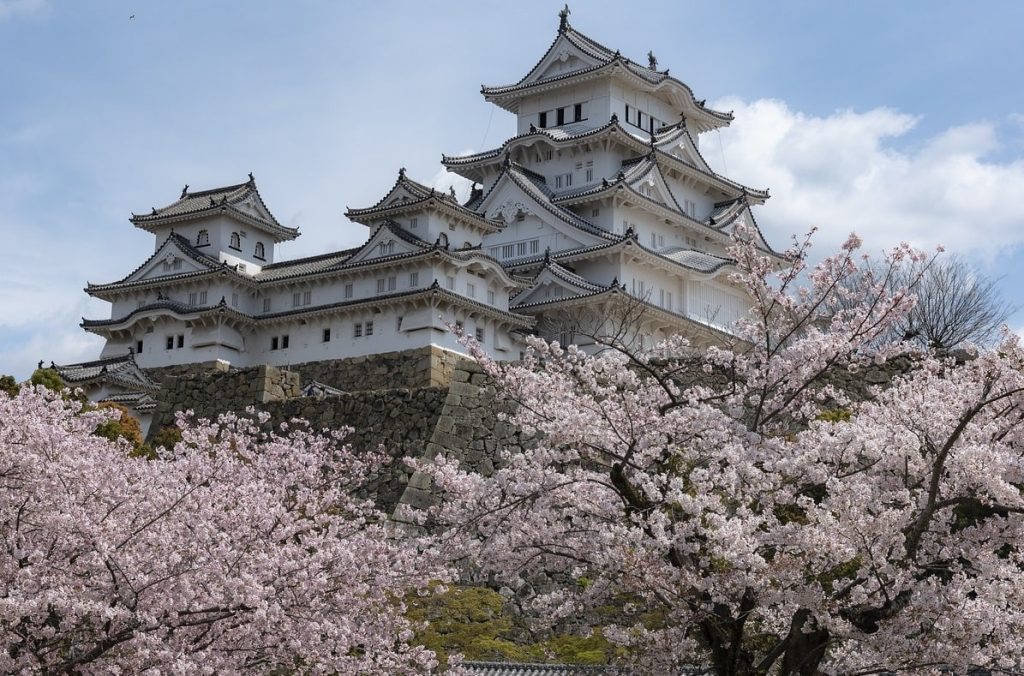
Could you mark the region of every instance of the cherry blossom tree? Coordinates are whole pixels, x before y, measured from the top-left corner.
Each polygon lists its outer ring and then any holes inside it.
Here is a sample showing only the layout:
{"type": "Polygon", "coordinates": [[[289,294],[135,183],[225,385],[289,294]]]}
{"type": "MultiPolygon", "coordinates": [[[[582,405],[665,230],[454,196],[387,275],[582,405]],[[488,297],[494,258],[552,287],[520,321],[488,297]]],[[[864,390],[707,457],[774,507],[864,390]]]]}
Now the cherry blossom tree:
{"type": "Polygon", "coordinates": [[[410,644],[414,628],[403,617],[402,599],[450,576],[422,538],[395,538],[384,515],[351,494],[382,459],[355,455],[341,440],[343,432],[320,436],[299,423],[285,437],[260,433],[256,421],[228,415],[215,424],[183,422],[182,441],[152,461],[128,457],[129,444],[97,437],[91,431],[115,413],[81,410],[81,405],[38,387],[24,386],[16,397],[0,396],[0,672],[51,673],[227,672],[428,674],[437,665],[433,653],[410,644]]]}
{"type": "Polygon", "coordinates": [[[925,271],[928,258],[903,244],[874,266],[859,256],[856,237],[812,269],[806,264],[809,238],[788,251],[793,266],[781,270],[740,237],[732,251],[741,272],[735,276],[755,301],[749,316],[736,325],[736,343],[694,357],[679,339],[642,354],[613,345],[598,357],[535,340],[523,364],[498,365],[475,350],[503,397],[515,406],[510,420],[538,439],[533,450],[506,452],[494,474],[482,476],[442,456],[418,464],[446,494],[433,517],[454,529],[448,536],[477,567],[478,574],[515,587],[528,580],[537,591],[528,608],[550,622],[592,617],[595,609],[618,608],[603,633],[625,646],[640,673],[673,673],[682,665],[708,665],[718,674],[866,674],[884,671],[1020,667],[1024,651],[1024,352],[1011,335],[996,349],[960,359],[879,339],[914,306],[914,296],[890,280],[909,260],[925,271]],[[858,399],[840,384],[868,370],[889,372],[893,380],[858,399]]]}

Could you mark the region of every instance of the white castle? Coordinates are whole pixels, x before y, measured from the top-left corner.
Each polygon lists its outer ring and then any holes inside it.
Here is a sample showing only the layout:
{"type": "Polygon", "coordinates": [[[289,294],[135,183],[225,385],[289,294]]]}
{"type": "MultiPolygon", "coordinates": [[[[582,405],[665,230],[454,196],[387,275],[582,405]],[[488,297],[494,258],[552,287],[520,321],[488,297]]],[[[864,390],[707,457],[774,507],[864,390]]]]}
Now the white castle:
{"type": "Polygon", "coordinates": [[[173,204],[131,217],[132,224],[154,235],[154,254],[121,280],[86,286],[87,294],[111,302],[110,318],[82,320],[82,328],[107,339],[99,361],[57,367],[69,383],[92,387],[91,398],[115,398],[145,410],[152,388],[141,369],[223,360],[234,366],[297,364],[433,346],[457,352],[464,351],[451,327],[461,327],[499,361],[519,358],[525,333],[588,345],[592,339],[565,321],[584,310],[594,317],[611,317],[624,306],[637,307],[635,331],[652,341],[672,334],[685,333],[698,345],[716,342],[750,306],[744,292],[728,280],[732,262],[726,253],[733,227],[743,221],[767,254],[781,258],[761,237],[750,209],[768,199],[767,191],[745,187],[711,170],[699,151],[700,134],[730,124],[731,114],[708,109],[684,83],[660,69],[652,53],[642,66],[573,29],[567,7],[560,14],[557,36],[533,68],[515,84],[481,87],[486,100],[518,116],[518,133],[493,150],[466,156],[442,156],[445,168],[475,183],[467,202],[414,181],[402,169],[390,190],[373,206],[346,211],[347,218],[368,228],[368,240],[360,247],[296,260],[275,261],[276,244],[299,237],[299,230],[280,225],[261,197],[252,176],[237,185],[198,191],[185,188],[173,204]]]}

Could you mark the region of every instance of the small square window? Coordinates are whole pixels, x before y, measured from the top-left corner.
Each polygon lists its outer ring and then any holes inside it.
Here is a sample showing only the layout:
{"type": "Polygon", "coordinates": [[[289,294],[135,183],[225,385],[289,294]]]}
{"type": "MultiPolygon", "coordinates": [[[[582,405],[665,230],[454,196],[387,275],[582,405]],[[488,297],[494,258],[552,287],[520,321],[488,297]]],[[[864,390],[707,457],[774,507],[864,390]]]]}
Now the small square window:
{"type": "Polygon", "coordinates": [[[374,332],[374,321],[367,321],[365,324],[365,336],[372,336],[374,332]]]}
{"type": "Polygon", "coordinates": [[[363,327],[362,323],[356,323],[354,326],[354,330],[353,335],[356,339],[362,337],[363,333],[363,327]]]}
{"type": "Polygon", "coordinates": [[[322,334],[322,342],[330,342],[331,338],[331,328],[324,328],[322,334]]]}

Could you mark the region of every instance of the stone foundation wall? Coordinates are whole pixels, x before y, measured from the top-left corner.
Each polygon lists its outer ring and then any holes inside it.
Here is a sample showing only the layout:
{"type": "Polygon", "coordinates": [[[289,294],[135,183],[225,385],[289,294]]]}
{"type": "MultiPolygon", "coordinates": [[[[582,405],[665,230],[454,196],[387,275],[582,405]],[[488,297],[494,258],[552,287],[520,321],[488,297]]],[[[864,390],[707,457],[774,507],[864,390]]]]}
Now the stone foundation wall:
{"type": "Polygon", "coordinates": [[[288,370],[298,373],[303,384],[316,381],[344,391],[444,386],[451,382],[456,363],[465,357],[430,345],[430,347],[336,360],[328,360],[291,365],[288,370]]]}

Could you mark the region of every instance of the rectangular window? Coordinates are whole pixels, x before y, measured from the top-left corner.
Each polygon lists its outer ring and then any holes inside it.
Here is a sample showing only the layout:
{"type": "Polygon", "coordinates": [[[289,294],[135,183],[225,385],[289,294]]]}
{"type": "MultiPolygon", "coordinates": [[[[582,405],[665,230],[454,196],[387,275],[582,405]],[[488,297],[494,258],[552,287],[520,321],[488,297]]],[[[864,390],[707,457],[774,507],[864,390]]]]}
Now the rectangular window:
{"type": "Polygon", "coordinates": [[[673,301],[672,294],[671,292],[667,292],[666,297],[667,303],[666,308],[670,310],[674,309],[673,308],[673,301]]]}
{"type": "Polygon", "coordinates": [[[166,349],[169,350],[173,349],[174,343],[174,337],[172,336],[167,336],[166,339],[166,349]]]}
{"type": "Polygon", "coordinates": [[[502,245],[502,258],[509,258],[513,257],[514,253],[514,244],[502,245]]]}
{"type": "Polygon", "coordinates": [[[346,284],[344,287],[344,298],[353,298],[353,284],[346,284]]]}
{"type": "Polygon", "coordinates": [[[197,292],[190,292],[189,295],[189,300],[188,302],[190,306],[195,306],[197,303],[198,296],[197,292]]]}
{"type": "Polygon", "coordinates": [[[238,307],[239,297],[237,293],[232,293],[231,305],[236,308],[238,307]]]}
{"type": "Polygon", "coordinates": [[[596,218],[597,217],[598,217],[600,213],[600,209],[595,207],[592,211],[591,216],[596,218]]]}
{"type": "Polygon", "coordinates": [[[656,248],[657,245],[656,234],[652,232],[650,236],[651,244],[651,248],[656,248]]]}
{"type": "Polygon", "coordinates": [[[487,293],[487,300],[488,304],[494,306],[495,304],[495,292],[492,290],[488,290],[487,293]]]}
{"type": "Polygon", "coordinates": [[[637,116],[637,125],[642,129],[645,125],[646,115],[642,112],[638,111],[637,116]]]}
{"type": "Polygon", "coordinates": [[[538,126],[541,128],[547,128],[547,111],[539,113],[539,122],[538,126]]]}
{"type": "Polygon", "coordinates": [[[475,285],[472,283],[467,283],[466,289],[467,295],[471,298],[475,298],[475,285]]]}
{"type": "Polygon", "coordinates": [[[632,110],[628,103],[625,107],[625,114],[626,112],[625,118],[628,123],[633,123],[632,110]]]}
{"type": "Polygon", "coordinates": [[[696,207],[695,202],[688,199],[684,199],[684,205],[685,213],[691,217],[691,218],[695,218],[696,207]]]}
{"type": "Polygon", "coordinates": [[[565,183],[566,187],[568,187],[572,186],[573,182],[573,177],[572,173],[568,173],[566,174],[565,175],[565,183]]]}
{"type": "Polygon", "coordinates": [[[202,305],[206,305],[208,300],[207,291],[204,290],[199,293],[199,304],[202,305]]]}
{"type": "Polygon", "coordinates": [[[279,338],[275,336],[271,338],[271,350],[278,350],[279,348],[279,338]]]}
{"type": "Polygon", "coordinates": [[[180,270],[182,266],[182,263],[181,259],[180,259],[175,258],[172,266],[174,270],[180,270]]]}
{"type": "Polygon", "coordinates": [[[485,337],[485,333],[483,328],[476,328],[475,333],[475,338],[477,342],[483,344],[485,337]]]}
{"type": "Polygon", "coordinates": [[[530,241],[530,253],[535,254],[539,253],[539,240],[535,239],[530,241]]]}
{"type": "Polygon", "coordinates": [[[500,250],[499,247],[490,247],[489,252],[490,256],[494,258],[498,258],[500,254],[499,253],[500,250]]]}
{"type": "Polygon", "coordinates": [[[446,288],[449,290],[454,290],[455,286],[455,278],[452,276],[446,276],[446,288]]]}
{"type": "Polygon", "coordinates": [[[556,119],[557,121],[556,123],[559,127],[565,123],[565,108],[558,108],[556,112],[556,119]]]}
{"type": "Polygon", "coordinates": [[[555,188],[561,188],[562,186],[562,182],[563,178],[562,175],[559,175],[555,176],[555,188]]]}
{"type": "Polygon", "coordinates": [[[322,332],[322,342],[330,342],[331,338],[331,328],[324,328],[322,332]]]}
{"type": "Polygon", "coordinates": [[[390,276],[387,281],[387,287],[388,291],[395,291],[397,286],[397,278],[394,276],[390,276]]]}
{"type": "Polygon", "coordinates": [[[293,292],[293,307],[299,307],[301,302],[301,295],[299,292],[295,292],[294,294],[293,292]]]}
{"type": "Polygon", "coordinates": [[[376,289],[378,294],[384,293],[386,281],[385,278],[380,278],[376,280],[376,289]]]}
{"type": "Polygon", "coordinates": [[[136,343],[136,348],[135,353],[138,354],[142,354],[143,350],[143,341],[139,339],[136,343]]]}
{"type": "Polygon", "coordinates": [[[311,291],[307,291],[303,292],[303,305],[310,305],[311,303],[311,291]]]}
{"type": "Polygon", "coordinates": [[[419,286],[418,270],[417,272],[411,272],[409,275],[409,284],[410,288],[415,288],[419,286]]]}
{"type": "Polygon", "coordinates": [[[594,173],[592,168],[587,168],[586,170],[585,179],[588,183],[593,181],[594,173]]]}
{"type": "Polygon", "coordinates": [[[574,121],[579,121],[583,120],[583,105],[580,103],[574,105],[574,121]]]}
{"type": "Polygon", "coordinates": [[[363,327],[362,323],[356,323],[354,326],[354,330],[353,335],[356,339],[362,337],[363,333],[363,327]]]}
{"type": "Polygon", "coordinates": [[[418,226],[418,218],[412,218],[410,224],[410,225],[412,229],[416,229],[418,226]]]}
{"type": "Polygon", "coordinates": [[[179,334],[177,337],[177,348],[183,348],[184,346],[184,335],[179,334]]]}
{"type": "Polygon", "coordinates": [[[659,289],[659,304],[661,307],[665,307],[665,290],[663,289],[659,289]]]}
{"type": "Polygon", "coordinates": [[[639,284],[639,292],[641,297],[645,297],[646,294],[645,281],[641,280],[639,284]]]}
{"type": "Polygon", "coordinates": [[[263,303],[263,312],[270,312],[271,308],[271,298],[267,297],[269,298],[264,298],[263,303]]]}
{"type": "Polygon", "coordinates": [[[548,149],[545,153],[545,159],[549,161],[553,160],[553,151],[548,149]]]}
{"type": "Polygon", "coordinates": [[[281,338],[281,345],[282,349],[287,349],[289,346],[289,336],[284,334],[281,338]]]}
{"type": "Polygon", "coordinates": [[[664,236],[660,234],[658,236],[658,248],[664,248],[664,236]]]}
{"type": "Polygon", "coordinates": [[[365,336],[372,336],[374,332],[374,321],[367,321],[365,324],[365,336]]]}
{"type": "Polygon", "coordinates": [[[519,242],[516,246],[516,252],[518,256],[525,256],[527,253],[527,242],[519,242]]]}

